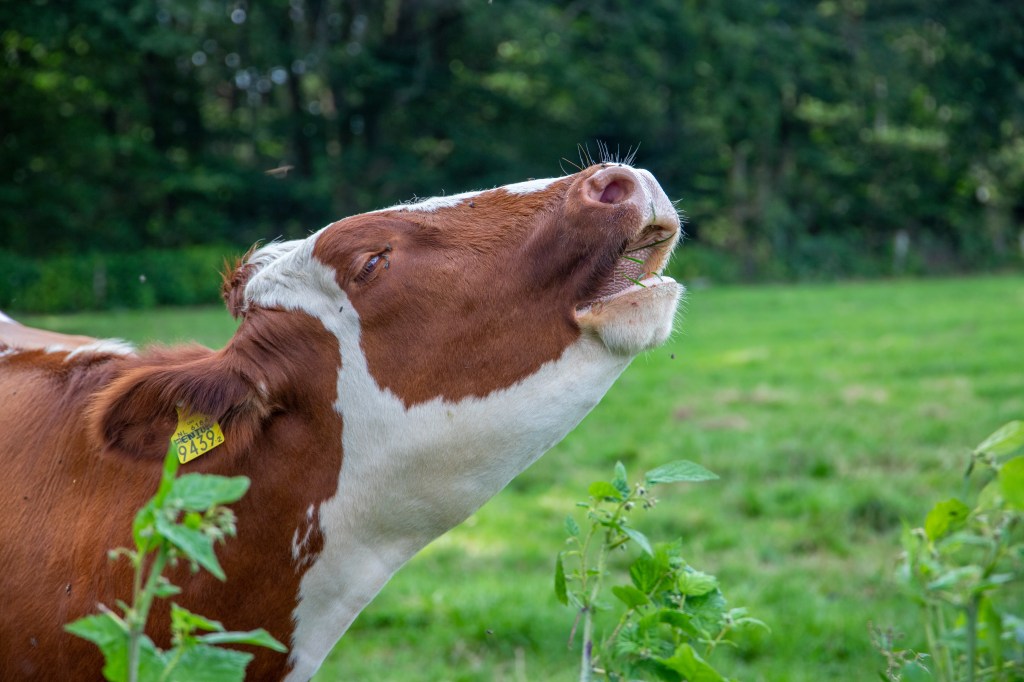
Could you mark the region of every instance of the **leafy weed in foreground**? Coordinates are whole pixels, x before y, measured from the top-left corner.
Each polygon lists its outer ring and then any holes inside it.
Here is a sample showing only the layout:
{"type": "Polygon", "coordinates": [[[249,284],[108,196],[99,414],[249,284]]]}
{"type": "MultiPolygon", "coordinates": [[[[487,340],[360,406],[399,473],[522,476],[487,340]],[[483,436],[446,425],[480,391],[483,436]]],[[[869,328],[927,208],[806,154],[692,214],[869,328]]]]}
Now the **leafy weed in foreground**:
{"type": "Polygon", "coordinates": [[[110,552],[111,559],[126,557],[134,569],[132,604],[118,603],[121,615],[101,603],[101,613],[84,617],[66,626],[68,631],[97,645],[105,657],[103,677],[110,682],[188,682],[199,679],[209,682],[241,682],[253,654],[217,646],[225,644],[243,644],[261,646],[282,652],[287,649],[263,629],[241,632],[227,632],[221,623],[193,613],[172,602],[171,607],[172,649],[161,651],[144,632],[153,599],[171,597],[181,591],[161,574],[167,565],[181,559],[188,561],[194,570],[205,569],[223,581],[226,577],[215,555],[214,542],[236,535],[235,515],[225,505],[239,500],[249,488],[249,478],[189,473],[176,479],[179,462],[173,443],[165,459],[161,481],[156,494],[137,514],[132,527],[135,549],[119,548],[110,552]]]}
{"type": "Polygon", "coordinates": [[[995,432],[974,450],[965,477],[965,491],[981,477],[981,486],[971,504],[955,497],[936,503],[926,516],[923,527],[903,532],[904,554],[900,571],[912,599],[923,608],[928,654],[894,648],[892,631],[874,631],[876,646],[888,660],[883,679],[893,682],[1010,682],[1024,679],[1024,618],[1020,617],[1021,599],[1020,588],[1024,570],[1024,456],[1013,456],[1024,447],[1024,422],[1014,420],[995,432]]]}
{"type": "Polygon", "coordinates": [[[657,503],[650,491],[657,484],[717,480],[717,475],[690,461],[676,461],[647,472],[642,483],[629,484],[623,463],[617,463],[613,480],[593,482],[588,489],[589,501],[577,504],[585,510],[585,531],[572,516],[566,518],[568,548],[558,555],[555,568],[555,593],[560,602],[578,609],[570,640],[571,647],[582,620],[581,682],[587,682],[599,676],[607,680],[634,680],[638,679],[722,681],[726,679],[706,660],[736,627],[767,627],[740,608],[729,609],[715,576],[693,569],[682,557],[682,541],[652,544],[646,536],[629,523],[629,515],[638,506],[648,511],[657,503]],[[596,634],[595,615],[599,609],[613,609],[603,599],[605,582],[612,577],[607,561],[614,550],[625,550],[631,542],[642,551],[628,567],[629,582],[610,587],[620,617],[609,633],[596,634]]]}

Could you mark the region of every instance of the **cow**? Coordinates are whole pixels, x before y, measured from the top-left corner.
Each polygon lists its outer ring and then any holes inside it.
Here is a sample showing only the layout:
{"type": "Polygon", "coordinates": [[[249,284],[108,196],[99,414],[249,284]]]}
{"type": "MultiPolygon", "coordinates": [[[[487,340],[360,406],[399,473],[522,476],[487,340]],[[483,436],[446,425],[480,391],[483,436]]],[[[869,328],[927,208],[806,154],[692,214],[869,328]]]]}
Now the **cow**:
{"type": "MultiPolygon", "coordinates": [[[[684,287],[662,273],[681,232],[676,209],[651,173],[622,163],[596,163],[575,174],[398,205],[333,222],[305,239],[273,242],[251,251],[223,276],[223,298],[240,325],[222,350],[190,345],[136,349],[127,344],[30,330],[5,317],[0,323],[0,464],[4,468],[0,508],[0,679],[95,680],[103,662],[94,646],[63,631],[63,625],[131,595],[128,563],[108,560],[108,549],[130,545],[133,513],[154,493],[179,406],[219,422],[225,443],[181,467],[186,471],[248,476],[252,488],[233,508],[238,516],[237,536],[217,550],[228,581],[178,567],[169,577],[184,590],[174,600],[237,631],[263,627],[290,648],[287,654],[255,649],[249,679],[309,680],[355,618],[400,567],[426,544],[460,523],[563,437],[596,405],[633,357],[667,340],[684,287]]],[[[165,647],[168,633],[152,626],[148,634],[165,647]]],[[[166,623],[166,604],[153,620],[166,623]]]]}

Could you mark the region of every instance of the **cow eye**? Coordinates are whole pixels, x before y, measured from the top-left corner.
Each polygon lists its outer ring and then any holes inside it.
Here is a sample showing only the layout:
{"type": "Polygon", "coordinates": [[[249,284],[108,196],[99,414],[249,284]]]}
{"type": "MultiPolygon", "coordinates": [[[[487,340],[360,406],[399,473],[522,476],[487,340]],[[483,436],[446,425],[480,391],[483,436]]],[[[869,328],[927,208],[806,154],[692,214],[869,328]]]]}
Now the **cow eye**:
{"type": "Polygon", "coordinates": [[[374,255],[367,259],[356,277],[357,281],[364,283],[368,281],[377,274],[380,269],[388,269],[389,265],[388,249],[383,252],[374,255]]]}

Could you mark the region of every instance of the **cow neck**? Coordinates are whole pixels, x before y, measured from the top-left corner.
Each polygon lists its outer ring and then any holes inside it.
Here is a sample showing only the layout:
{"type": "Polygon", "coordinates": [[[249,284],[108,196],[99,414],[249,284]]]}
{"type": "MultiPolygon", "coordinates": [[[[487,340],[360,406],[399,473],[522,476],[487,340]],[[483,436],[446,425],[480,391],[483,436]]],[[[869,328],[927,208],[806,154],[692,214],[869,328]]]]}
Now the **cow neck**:
{"type": "Polygon", "coordinates": [[[337,381],[335,409],[345,422],[342,437],[344,460],[335,495],[318,509],[324,545],[302,578],[291,656],[293,668],[287,680],[303,680],[312,675],[361,610],[406,561],[428,543],[466,518],[574,427],[593,408],[628,363],[630,358],[611,355],[599,341],[587,335],[578,337],[561,354],[512,385],[451,401],[440,397],[411,404],[382,384],[371,370],[362,344],[358,313],[338,286],[324,303],[291,300],[293,306],[311,305],[326,329],[336,336],[343,361],[337,381]]]}
{"type": "MultiPolygon", "coordinates": [[[[300,311],[251,310],[224,355],[229,364],[245,368],[259,395],[260,424],[253,434],[242,432],[253,427],[242,414],[225,424],[226,452],[213,451],[196,460],[197,469],[249,476],[252,484],[247,494],[232,506],[238,516],[238,535],[218,551],[232,589],[224,591],[218,582],[207,579],[198,590],[189,592],[183,606],[218,618],[235,631],[263,627],[286,644],[293,640],[293,614],[302,577],[324,548],[320,506],[336,494],[342,460],[341,439],[342,417],[334,408],[341,358],[335,336],[327,332],[319,321],[300,311]],[[257,598],[235,599],[236,595],[252,595],[257,598]],[[218,456],[230,469],[218,464],[218,456]]],[[[287,657],[258,649],[247,674],[254,679],[278,679],[286,673],[287,657]]],[[[184,572],[178,584],[190,584],[184,572]]]]}

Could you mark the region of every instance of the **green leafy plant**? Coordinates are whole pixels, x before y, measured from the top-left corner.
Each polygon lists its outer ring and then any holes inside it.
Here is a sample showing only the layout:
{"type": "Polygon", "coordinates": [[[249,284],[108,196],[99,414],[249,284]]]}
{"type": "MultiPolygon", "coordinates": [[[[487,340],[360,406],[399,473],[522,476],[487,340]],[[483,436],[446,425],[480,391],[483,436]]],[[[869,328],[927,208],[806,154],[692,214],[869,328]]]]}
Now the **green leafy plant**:
{"type": "Polygon", "coordinates": [[[571,514],[566,519],[567,547],[556,559],[554,589],[559,601],[578,610],[570,639],[571,647],[582,621],[580,680],[586,682],[598,676],[608,680],[654,679],[675,681],[710,682],[726,679],[706,661],[717,646],[728,642],[727,637],[736,628],[765,625],[740,608],[728,609],[716,577],[693,568],[682,558],[682,542],[653,543],[630,523],[630,514],[637,508],[652,510],[657,502],[650,490],[661,483],[711,481],[718,476],[690,461],[677,461],[646,472],[642,482],[629,485],[624,465],[617,463],[612,481],[597,481],[588,486],[589,500],[577,504],[585,513],[584,529],[571,514]],[[615,603],[605,601],[604,587],[613,577],[611,559],[615,550],[626,550],[631,543],[641,550],[627,566],[628,581],[609,588],[615,603]],[[618,611],[617,618],[611,618],[606,632],[598,636],[596,618],[600,610],[618,611]]]}
{"type": "Polygon", "coordinates": [[[241,682],[253,654],[217,646],[225,644],[243,644],[261,646],[282,652],[287,649],[263,629],[241,632],[227,632],[221,623],[193,613],[172,602],[170,612],[172,649],[160,650],[144,632],[154,599],[170,597],[182,591],[163,575],[164,568],[186,560],[194,572],[204,568],[221,580],[227,579],[214,551],[214,543],[236,535],[236,520],[232,511],[224,506],[241,498],[249,487],[249,478],[194,474],[176,477],[179,464],[173,445],[168,451],[157,493],[136,515],[132,529],[135,549],[120,548],[110,551],[111,560],[126,558],[135,571],[130,605],[118,600],[120,614],[101,603],[100,613],[84,617],[66,626],[68,631],[97,645],[105,657],[103,676],[111,682],[241,682]]]}
{"type": "Polygon", "coordinates": [[[900,573],[914,600],[922,606],[928,655],[895,650],[890,639],[880,648],[890,661],[884,679],[896,681],[936,680],[942,682],[1008,681],[1024,679],[1024,621],[1020,614],[1022,603],[1020,589],[1024,568],[1024,456],[1016,456],[1024,447],[1024,422],[1014,420],[994,433],[974,449],[964,479],[965,495],[937,502],[925,517],[923,527],[904,531],[900,573]]]}

